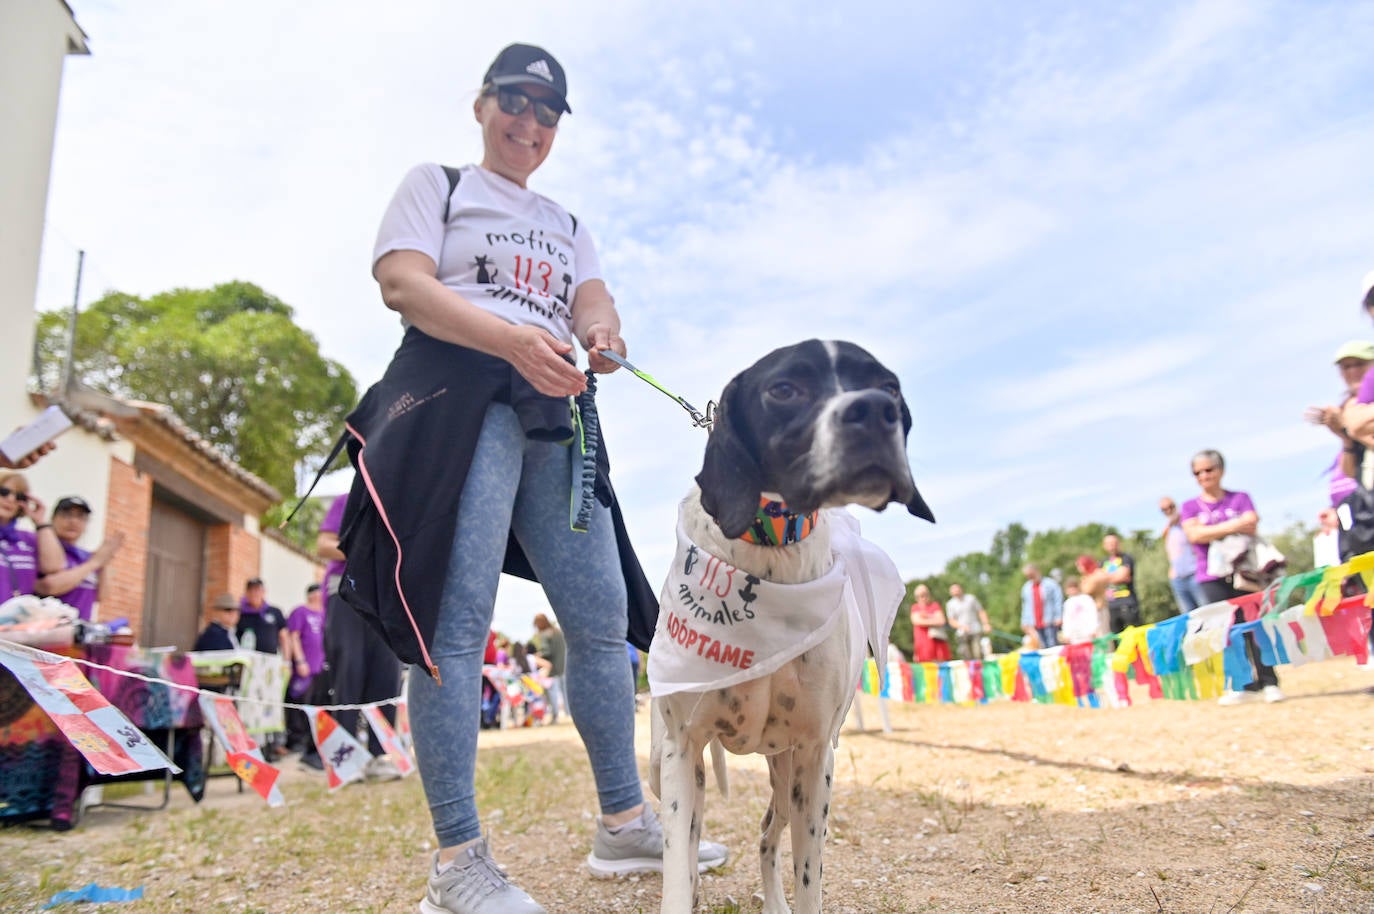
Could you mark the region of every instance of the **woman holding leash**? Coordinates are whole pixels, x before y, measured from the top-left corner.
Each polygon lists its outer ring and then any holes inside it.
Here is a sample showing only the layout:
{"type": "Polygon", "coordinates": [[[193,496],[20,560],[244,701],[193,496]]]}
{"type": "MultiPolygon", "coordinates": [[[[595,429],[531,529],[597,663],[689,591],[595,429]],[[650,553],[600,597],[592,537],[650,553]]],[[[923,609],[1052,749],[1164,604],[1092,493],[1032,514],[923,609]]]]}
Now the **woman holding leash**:
{"type": "MultiPolygon", "coordinates": [[[[380,592],[378,617],[392,648],[420,665],[410,675],[409,700],[417,757],[439,843],[420,910],[426,914],[524,914],[546,910],[505,877],[482,838],[473,790],[482,663],[500,572],[512,569],[508,540],[543,586],[567,640],[567,702],[589,754],[602,813],[588,865],[596,876],[661,870],[662,830],[643,798],[634,748],[633,685],[624,645],[628,625],[653,597],[633,557],[607,480],[599,473],[587,532],[570,530],[570,482],[581,456],[567,446],[576,426],[567,404],[589,384],[575,363],[574,341],[586,349],[592,372],[607,373],[618,367],[601,352],[627,353],[589,231],[558,204],[527,188],[527,181],[549,155],[561,117],[569,112],[565,71],[546,50],[518,43],[503,50],[489,68],[472,110],[483,137],[483,160],[458,170],[423,164],[408,172],[382,219],[372,267],[386,304],[404,318],[407,333],[385,376],[350,417],[359,474],[342,528],[349,578],[372,574],[357,532],[375,513],[380,551],[395,548],[400,594],[380,592]],[[426,585],[420,577],[408,591],[406,570],[426,565],[411,556],[433,541],[449,542],[435,568],[447,568],[432,619],[416,593],[426,585]]],[[[725,848],[702,842],[707,865],[724,863],[725,848]]]]}

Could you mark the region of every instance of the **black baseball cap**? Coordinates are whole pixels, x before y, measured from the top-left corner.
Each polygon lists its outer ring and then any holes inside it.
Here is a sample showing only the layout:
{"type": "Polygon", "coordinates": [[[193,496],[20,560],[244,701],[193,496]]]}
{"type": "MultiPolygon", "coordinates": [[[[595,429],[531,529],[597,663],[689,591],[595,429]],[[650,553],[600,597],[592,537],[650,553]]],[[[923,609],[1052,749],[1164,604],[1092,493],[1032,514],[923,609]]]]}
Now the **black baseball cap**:
{"type": "Polygon", "coordinates": [[[525,44],[513,44],[500,51],[483,78],[483,85],[503,86],[521,84],[534,84],[546,86],[554,91],[564,111],[572,113],[567,101],[567,83],[563,68],[551,54],[539,47],[525,44]]]}
{"type": "Polygon", "coordinates": [[[53,510],[55,514],[70,510],[78,510],[88,514],[92,513],[92,509],[86,501],[79,496],[64,496],[58,500],[53,510]]]}

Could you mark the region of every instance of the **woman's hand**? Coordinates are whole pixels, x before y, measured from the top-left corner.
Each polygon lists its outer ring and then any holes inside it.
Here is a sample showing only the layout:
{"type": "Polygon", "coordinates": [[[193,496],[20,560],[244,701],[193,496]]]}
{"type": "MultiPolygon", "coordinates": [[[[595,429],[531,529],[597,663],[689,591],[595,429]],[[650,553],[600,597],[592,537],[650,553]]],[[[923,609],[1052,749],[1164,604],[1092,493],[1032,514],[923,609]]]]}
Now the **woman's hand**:
{"type": "Polygon", "coordinates": [[[575,365],[562,357],[574,348],[569,344],[558,340],[541,328],[530,325],[510,325],[505,350],[501,355],[539,392],[548,396],[571,396],[584,392],[587,379],[575,365]]]}
{"type": "Polygon", "coordinates": [[[28,517],[36,527],[47,523],[47,508],[43,501],[34,495],[30,494],[24,508],[24,515],[28,517]]]}
{"type": "Polygon", "coordinates": [[[125,538],[123,532],[116,532],[105,540],[91,557],[96,563],[96,568],[102,568],[110,561],[123,545],[125,538]]]}
{"type": "Polygon", "coordinates": [[[602,350],[610,349],[623,357],[627,356],[627,349],[624,341],[612,327],[603,323],[593,323],[587,332],[585,340],[589,358],[589,365],[594,372],[601,374],[607,374],[619,368],[619,364],[600,354],[602,350]]]}
{"type": "Polygon", "coordinates": [[[1324,426],[1337,435],[1343,438],[1345,437],[1345,430],[1342,420],[1342,410],[1334,406],[1315,406],[1307,408],[1304,412],[1304,418],[1312,424],[1324,426]]]}
{"type": "Polygon", "coordinates": [[[13,462],[0,453],[0,469],[11,469],[22,470],[35,464],[44,456],[56,448],[56,444],[49,440],[28,454],[13,462]]]}

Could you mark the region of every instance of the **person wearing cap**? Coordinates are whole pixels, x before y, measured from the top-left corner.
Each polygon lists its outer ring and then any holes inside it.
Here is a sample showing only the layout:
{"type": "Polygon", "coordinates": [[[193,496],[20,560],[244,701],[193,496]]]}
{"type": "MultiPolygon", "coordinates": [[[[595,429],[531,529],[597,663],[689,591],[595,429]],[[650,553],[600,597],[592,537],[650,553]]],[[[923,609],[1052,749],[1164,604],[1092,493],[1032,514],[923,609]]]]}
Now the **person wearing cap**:
{"type": "Polygon", "coordinates": [[[41,524],[36,531],[39,554],[39,576],[35,585],[35,593],[44,596],[57,596],[68,605],[77,609],[81,620],[92,620],[103,580],[102,572],[122,546],[125,537],[120,532],[108,537],[93,553],[77,545],[86,530],[92,511],[86,500],[79,496],[64,496],[58,500],[53,510],[51,523],[41,524]]]}
{"type": "Polygon", "coordinates": [[[1309,422],[1326,427],[1341,441],[1342,451],[1331,470],[1329,492],[1332,509],[1336,507],[1356,488],[1355,476],[1357,471],[1355,464],[1356,444],[1345,428],[1343,414],[1345,405],[1357,397],[1369,368],[1374,362],[1374,342],[1354,340],[1345,343],[1336,351],[1334,360],[1344,387],[1342,402],[1339,406],[1314,406],[1307,409],[1304,415],[1309,422]]]}
{"type": "MultiPolygon", "coordinates": [[[[567,641],[567,703],[589,753],[601,812],[588,865],[594,875],[662,870],[662,829],[643,797],[634,746],[633,684],[624,642],[628,632],[647,643],[657,603],[624,532],[600,447],[596,489],[586,533],[570,529],[570,483],[575,462],[568,398],[585,392],[589,382],[576,363],[575,344],[586,352],[591,373],[611,373],[618,365],[603,353],[626,354],[619,314],[605,283],[590,229],[556,202],[528,188],[529,180],[550,154],[563,116],[571,112],[565,69],[545,49],[517,43],[502,50],[487,70],[471,110],[482,134],[482,160],[448,173],[436,163],[417,166],[406,175],[383,216],[373,253],[373,272],[386,305],[402,316],[406,334],[385,375],[348,419],[361,447],[351,455],[368,479],[350,493],[340,546],[350,559],[344,585],[376,615],[392,649],[417,667],[409,678],[409,705],[417,757],[439,845],[420,910],[433,914],[536,914],[545,910],[507,878],[483,840],[474,791],[482,655],[503,567],[540,580],[567,641]],[[399,567],[390,578],[375,569],[399,567]]],[[[706,866],[723,863],[726,849],[705,841],[701,857],[706,866]]]]}
{"type": "MultiPolygon", "coordinates": [[[[280,662],[286,665],[288,671],[292,668],[295,656],[291,642],[280,635],[286,629],[286,616],[281,610],[266,601],[264,581],[259,577],[252,577],[245,584],[244,594],[239,603],[240,613],[236,634],[242,647],[262,653],[280,655],[280,662]]],[[[262,742],[262,751],[265,759],[273,761],[285,755],[285,735],[283,731],[274,731],[266,734],[262,742]]]]}
{"type": "Polygon", "coordinates": [[[240,603],[232,594],[224,593],[215,598],[210,607],[210,620],[197,638],[193,651],[239,650],[240,646],[236,633],[240,610],[240,603]]]}
{"type": "Polygon", "coordinates": [[[286,618],[280,609],[267,602],[265,596],[265,584],[261,578],[255,577],[246,580],[244,592],[239,604],[240,614],[237,633],[240,643],[249,649],[268,654],[282,654],[284,660],[290,662],[294,659],[289,643],[283,648],[281,633],[286,626],[286,618]]]}
{"type": "MultiPolygon", "coordinates": [[[[1374,446],[1374,373],[1367,373],[1354,396],[1346,401],[1342,411],[1341,422],[1350,438],[1369,446],[1374,446]]],[[[1374,271],[1370,271],[1362,280],[1360,290],[1361,309],[1374,321],[1374,271]]],[[[1343,463],[1354,464],[1343,459],[1343,463]]]]}

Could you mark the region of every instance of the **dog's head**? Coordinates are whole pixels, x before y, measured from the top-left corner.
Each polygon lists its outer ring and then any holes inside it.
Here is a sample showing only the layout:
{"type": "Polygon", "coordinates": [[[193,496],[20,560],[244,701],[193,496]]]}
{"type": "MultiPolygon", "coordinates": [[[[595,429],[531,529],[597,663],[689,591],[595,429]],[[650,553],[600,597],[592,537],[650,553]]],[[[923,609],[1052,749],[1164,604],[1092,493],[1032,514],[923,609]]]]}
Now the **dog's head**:
{"type": "Polygon", "coordinates": [[[917,490],[907,462],[905,444],[912,421],[895,375],[866,351],[850,342],[810,340],[773,351],[728,382],[719,403],[701,471],[697,478],[703,506],[729,538],[739,537],[749,528],[763,492],[779,494],[792,512],[808,513],[822,507],[857,503],[880,511],[892,502],[903,503],[912,514],[933,522],[933,514],[917,490]]]}

